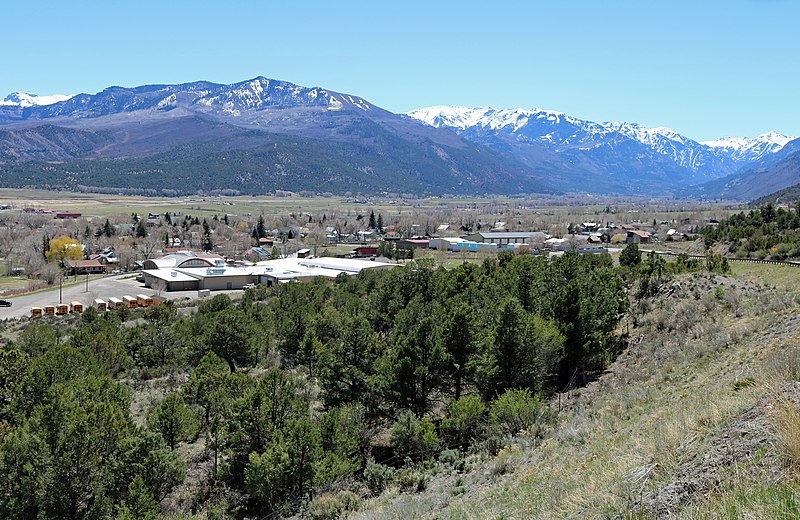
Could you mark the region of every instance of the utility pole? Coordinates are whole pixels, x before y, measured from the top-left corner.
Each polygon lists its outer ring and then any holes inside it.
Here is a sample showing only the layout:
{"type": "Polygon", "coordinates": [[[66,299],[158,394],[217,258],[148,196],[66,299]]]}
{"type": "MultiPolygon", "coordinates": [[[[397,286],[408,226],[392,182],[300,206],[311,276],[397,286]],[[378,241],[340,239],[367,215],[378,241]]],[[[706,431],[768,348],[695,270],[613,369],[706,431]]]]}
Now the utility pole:
{"type": "Polygon", "coordinates": [[[63,303],[62,292],[63,274],[59,277],[59,304],[63,303]]]}
{"type": "Polygon", "coordinates": [[[88,292],[89,290],[89,275],[87,272],[86,277],[86,285],[85,292],[88,292]]]}

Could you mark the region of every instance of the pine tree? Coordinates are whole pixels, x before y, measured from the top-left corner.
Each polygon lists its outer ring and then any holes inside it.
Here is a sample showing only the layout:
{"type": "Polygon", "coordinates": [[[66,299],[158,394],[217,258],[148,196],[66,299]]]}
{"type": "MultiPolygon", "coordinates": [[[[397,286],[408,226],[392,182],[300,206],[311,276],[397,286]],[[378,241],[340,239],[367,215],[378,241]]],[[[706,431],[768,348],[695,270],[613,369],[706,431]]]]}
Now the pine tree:
{"type": "Polygon", "coordinates": [[[377,228],[376,228],[379,233],[383,233],[383,228],[384,224],[382,214],[378,214],[377,221],[377,228]]]}
{"type": "Polygon", "coordinates": [[[375,212],[371,210],[369,218],[368,227],[368,229],[375,229],[377,224],[376,223],[376,218],[374,213],[375,212]]]}
{"type": "Polygon", "coordinates": [[[263,215],[260,215],[257,223],[256,230],[256,234],[255,238],[259,239],[261,238],[265,238],[266,236],[266,232],[264,219],[263,215]]]}
{"type": "Polygon", "coordinates": [[[194,413],[185,403],[181,395],[174,392],[167,395],[150,413],[147,420],[149,428],[160,433],[169,447],[174,450],[179,442],[193,440],[198,433],[199,425],[194,413]]]}
{"type": "Polygon", "coordinates": [[[103,227],[103,233],[106,237],[110,237],[114,235],[115,234],[115,230],[113,226],[110,223],[108,219],[107,218],[103,227]]]}
{"type": "Polygon", "coordinates": [[[147,233],[145,225],[143,220],[139,220],[136,225],[135,232],[135,236],[138,238],[143,238],[147,236],[147,233]]]}
{"type": "Polygon", "coordinates": [[[208,222],[204,218],[203,225],[203,230],[202,249],[205,251],[211,251],[213,248],[213,243],[211,237],[211,231],[208,222]]]}

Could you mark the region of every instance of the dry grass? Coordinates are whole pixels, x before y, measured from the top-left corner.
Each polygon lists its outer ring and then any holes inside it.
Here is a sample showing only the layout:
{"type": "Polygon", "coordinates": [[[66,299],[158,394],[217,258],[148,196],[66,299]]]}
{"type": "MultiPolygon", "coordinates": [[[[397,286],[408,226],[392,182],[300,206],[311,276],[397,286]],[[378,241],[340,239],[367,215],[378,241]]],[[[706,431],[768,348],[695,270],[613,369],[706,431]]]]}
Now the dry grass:
{"type": "Polygon", "coordinates": [[[785,398],[781,398],[774,406],[772,418],[777,435],[777,439],[782,449],[787,463],[792,466],[800,469],[800,409],[797,404],[785,398]]]}

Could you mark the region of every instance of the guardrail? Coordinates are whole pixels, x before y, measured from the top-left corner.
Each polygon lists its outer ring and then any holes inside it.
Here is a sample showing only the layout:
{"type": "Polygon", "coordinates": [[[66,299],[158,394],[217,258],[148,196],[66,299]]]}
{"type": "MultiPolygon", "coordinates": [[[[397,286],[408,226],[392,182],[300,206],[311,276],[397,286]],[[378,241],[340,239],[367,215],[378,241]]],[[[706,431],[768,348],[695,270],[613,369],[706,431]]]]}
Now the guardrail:
{"type": "MultiPolygon", "coordinates": [[[[795,267],[800,267],[800,262],[781,261],[761,259],[730,257],[725,256],[724,258],[729,261],[755,263],[779,265],[785,265],[795,267]]],[[[679,256],[681,253],[652,250],[642,250],[642,252],[649,252],[654,251],[656,254],[672,256],[679,256]]],[[[688,258],[701,259],[706,259],[706,256],[702,255],[695,255],[687,254],[688,258]]]]}

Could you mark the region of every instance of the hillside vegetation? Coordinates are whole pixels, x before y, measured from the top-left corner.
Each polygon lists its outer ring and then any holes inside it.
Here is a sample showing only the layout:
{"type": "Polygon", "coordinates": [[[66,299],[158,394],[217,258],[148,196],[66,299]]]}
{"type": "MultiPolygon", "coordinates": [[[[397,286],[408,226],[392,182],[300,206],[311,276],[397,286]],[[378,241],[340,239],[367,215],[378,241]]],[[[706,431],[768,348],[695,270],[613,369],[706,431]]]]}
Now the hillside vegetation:
{"type": "Polygon", "coordinates": [[[196,313],[178,318],[176,307],[168,302],[131,314],[125,311],[101,314],[90,309],[66,327],[42,320],[12,331],[0,359],[4,398],[1,404],[0,474],[16,477],[0,479],[0,516],[7,518],[136,518],[145,513],[173,515],[284,516],[325,507],[329,492],[348,504],[399,481],[418,487],[426,478],[416,468],[447,451],[453,454],[482,445],[491,452],[501,445],[500,438],[524,428],[543,427],[551,418],[542,401],[564,380],[600,369],[620,348],[613,330],[628,306],[623,280],[609,257],[582,257],[573,253],[551,262],[531,255],[505,254],[480,264],[465,263],[449,271],[423,261],[387,272],[339,278],[334,286],[324,281],[249,290],[238,304],[221,294],[203,303],[196,313]]]}
{"type": "Polygon", "coordinates": [[[728,252],[738,257],[777,260],[795,259],[800,256],[800,203],[793,210],[775,209],[770,203],[759,209],[732,215],[715,226],[708,226],[703,230],[706,246],[712,246],[716,243],[728,244],[728,252]]]}
{"type": "Polygon", "coordinates": [[[447,270],[423,260],[386,272],[368,272],[327,282],[249,289],[239,303],[219,294],[186,316],[168,302],[144,310],[98,313],[93,310],[58,321],[6,322],[0,360],[0,515],[4,518],[270,518],[293,516],[318,519],[443,517],[452,518],[707,515],[732,508],[779,513],[795,506],[794,463],[800,463],[800,430],[793,382],[800,376],[800,354],[784,347],[800,340],[796,295],[737,279],[714,254],[702,263],[681,256],[673,263],[629,245],[615,266],[610,256],[569,254],[553,259],[505,253],[478,264],[468,262],[447,270]]]}
{"type": "MultiPolygon", "coordinates": [[[[664,282],[654,294],[637,300],[621,327],[630,332],[631,344],[597,381],[554,397],[549,404],[559,419],[543,433],[523,432],[507,439],[505,445],[494,457],[476,451],[454,463],[442,458],[428,469],[432,476],[425,490],[410,492],[397,488],[365,504],[353,519],[437,518],[458,519],[499,518],[796,518],[800,510],[800,392],[800,323],[797,294],[741,279],[735,272],[731,275],[683,274],[664,282]]],[[[747,279],[770,279],[776,270],[791,279],[796,268],[785,266],[745,266],[747,279]]]]}

